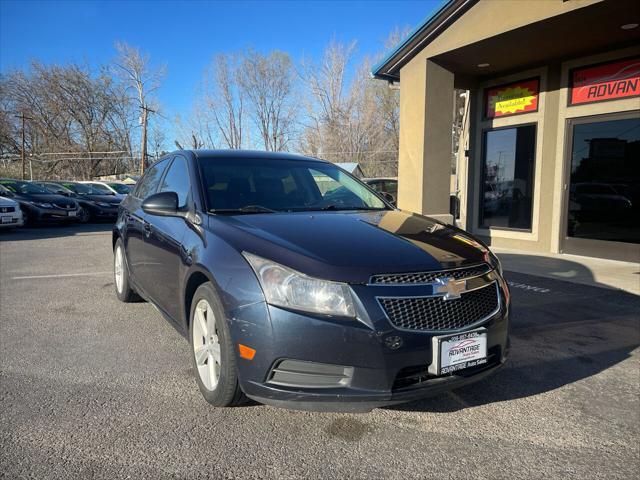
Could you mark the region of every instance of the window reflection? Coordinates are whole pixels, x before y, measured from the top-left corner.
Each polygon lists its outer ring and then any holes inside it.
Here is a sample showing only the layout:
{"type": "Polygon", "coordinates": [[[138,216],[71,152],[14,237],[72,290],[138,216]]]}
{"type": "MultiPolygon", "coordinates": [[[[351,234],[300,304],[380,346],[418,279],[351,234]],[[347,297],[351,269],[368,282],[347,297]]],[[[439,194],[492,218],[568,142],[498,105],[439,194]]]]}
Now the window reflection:
{"type": "Polygon", "coordinates": [[[631,243],[640,243],[640,118],[632,118],[574,125],[571,164],[571,178],[568,211],[567,235],[571,237],[631,243]]]}
{"type": "Polygon", "coordinates": [[[536,126],[534,125],[516,127],[489,131],[485,133],[484,152],[484,165],[481,226],[486,228],[491,227],[530,230],[532,221],[533,180],[534,172],[536,126]]]}

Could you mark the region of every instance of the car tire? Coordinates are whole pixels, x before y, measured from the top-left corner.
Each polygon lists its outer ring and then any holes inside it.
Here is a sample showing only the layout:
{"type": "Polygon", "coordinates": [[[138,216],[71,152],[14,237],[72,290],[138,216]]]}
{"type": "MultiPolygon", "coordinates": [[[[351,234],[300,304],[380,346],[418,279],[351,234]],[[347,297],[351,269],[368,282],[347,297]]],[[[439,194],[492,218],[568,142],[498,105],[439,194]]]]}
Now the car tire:
{"type": "Polygon", "coordinates": [[[119,238],[116,242],[114,250],[114,283],[117,296],[120,301],[127,303],[138,301],[140,298],[132,288],[130,283],[128,266],[127,264],[124,247],[122,240],[119,238]]]}
{"type": "Polygon", "coordinates": [[[28,210],[25,208],[26,209],[22,209],[23,223],[23,227],[26,227],[31,225],[31,223],[28,210]]]}
{"type": "Polygon", "coordinates": [[[235,351],[230,332],[221,302],[213,285],[208,282],[201,285],[194,294],[191,305],[189,331],[192,362],[197,384],[205,400],[212,405],[219,407],[229,407],[241,405],[246,399],[240,387],[237,374],[237,363],[235,351]]]}
{"type": "Polygon", "coordinates": [[[82,207],[81,206],[79,210],[78,221],[79,223],[84,224],[88,223],[91,219],[91,214],[86,208],[82,207]]]}

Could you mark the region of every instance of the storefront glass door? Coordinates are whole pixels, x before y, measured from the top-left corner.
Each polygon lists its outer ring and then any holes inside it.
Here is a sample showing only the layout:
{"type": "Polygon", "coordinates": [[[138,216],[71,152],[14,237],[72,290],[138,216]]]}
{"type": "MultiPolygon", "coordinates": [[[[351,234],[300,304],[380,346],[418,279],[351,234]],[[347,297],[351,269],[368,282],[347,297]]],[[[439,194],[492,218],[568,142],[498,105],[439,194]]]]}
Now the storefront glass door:
{"type": "Polygon", "coordinates": [[[564,251],[574,253],[631,260],[640,252],[640,116],[630,114],[593,117],[569,121],[569,139],[570,143],[567,197],[564,251]]]}

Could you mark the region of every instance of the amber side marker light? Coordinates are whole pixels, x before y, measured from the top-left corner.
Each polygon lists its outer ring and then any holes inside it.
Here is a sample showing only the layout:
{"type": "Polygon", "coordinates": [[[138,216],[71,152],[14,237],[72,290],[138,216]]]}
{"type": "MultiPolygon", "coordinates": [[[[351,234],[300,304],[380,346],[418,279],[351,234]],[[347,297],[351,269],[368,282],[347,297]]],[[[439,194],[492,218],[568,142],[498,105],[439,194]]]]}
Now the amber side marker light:
{"type": "Polygon", "coordinates": [[[244,345],[239,343],[238,345],[239,349],[240,356],[245,359],[251,360],[255,357],[256,350],[244,345]]]}

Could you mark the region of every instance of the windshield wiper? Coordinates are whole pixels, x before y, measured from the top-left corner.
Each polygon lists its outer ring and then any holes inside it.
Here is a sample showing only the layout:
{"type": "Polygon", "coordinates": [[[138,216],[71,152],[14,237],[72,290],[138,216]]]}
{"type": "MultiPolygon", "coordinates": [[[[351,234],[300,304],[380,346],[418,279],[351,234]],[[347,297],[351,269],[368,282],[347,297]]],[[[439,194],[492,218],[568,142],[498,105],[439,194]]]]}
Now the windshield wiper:
{"type": "Polygon", "coordinates": [[[374,207],[358,206],[347,206],[332,204],[326,206],[310,209],[308,210],[311,211],[316,210],[320,211],[324,211],[359,210],[364,210],[368,211],[372,210],[374,211],[385,210],[385,208],[374,207]]]}
{"type": "Polygon", "coordinates": [[[210,209],[210,212],[215,213],[275,213],[279,211],[270,208],[259,205],[249,205],[236,209],[210,209]]]}

